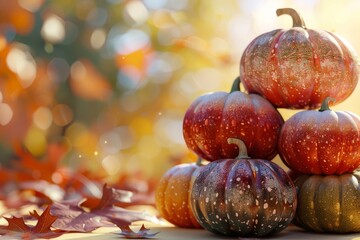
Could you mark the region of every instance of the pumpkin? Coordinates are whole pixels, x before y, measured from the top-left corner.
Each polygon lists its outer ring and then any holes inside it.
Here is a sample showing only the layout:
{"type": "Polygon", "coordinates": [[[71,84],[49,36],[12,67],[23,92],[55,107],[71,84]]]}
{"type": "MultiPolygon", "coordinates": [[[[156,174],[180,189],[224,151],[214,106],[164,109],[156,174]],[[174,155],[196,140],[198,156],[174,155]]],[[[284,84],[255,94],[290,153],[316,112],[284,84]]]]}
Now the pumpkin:
{"type": "Polygon", "coordinates": [[[333,232],[337,233],[360,232],[360,172],[354,172],[341,175],[304,175],[297,178],[294,183],[297,187],[298,205],[296,215],[294,219],[294,224],[305,229],[320,232],[333,232]]]}
{"type": "Polygon", "coordinates": [[[298,172],[306,174],[324,174],[328,175],[337,174],[342,174],[347,172],[351,172],[360,166],[360,117],[353,113],[348,111],[334,111],[330,110],[328,104],[331,99],[327,97],[323,102],[323,104],[319,111],[313,110],[307,110],[296,113],[285,122],[280,133],[278,149],[280,157],[285,164],[290,168],[298,172]]]}
{"type": "Polygon", "coordinates": [[[233,143],[237,145],[239,149],[239,156],[235,159],[226,159],[214,161],[203,167],[201,169],[192,186],[191,195],[191,206],[197,220],[203,227],[211,232],[219,234],[240,236],[244,237],[249,236],[264,236],[277,233],[285,229],[292,220],[296,209],[296,190],[291,180],[284,170],[274,163],[270,161],[258,159],[248,159],[244,142],[238,139],[229,139],[229,143],[233,143]]]}
{"type": "Polygon", "coordinates": [[[286,8],[277,10],[277,16],[285,14],[292,16],[294,26],[290,29],[277,29],[263,34],[255,38],[246,48],[241,58],[240,65],[240,76],[246,90],[251,93],[257,93],[265,97],[277,107],[282,108],[293,108],[300,109],[305,108],[314,109],[320,107],[322,101],[326,96],[331,96],[337,99],[337,104],[346,99],[353,91],[357,84],[359,76],[359,60],[352,47],[341,37],[333,33],[321,30],[314,30],[306,28],[304,21],[294,9],[286,8]]]}
{"type": "Polygon", "coordinates": [[[267,100],[256,94],[246,94],[240,91],[240,79],[238,78],[234,81],[231,93],[223,92],[216,92],[203,95],[195,100],[186,111],[183,122],[183,133],[186,145],[200,157],[209,161],[227,158],[236,158],[238,151],[236,146],[232,146],[226,143],[229,137],[240,138],[244,141],[248,149],[249,155],[254,158],[271,159],[277,154],[277,142],[281,127],[284,121],[280,113],[267,100]]]}
{"type": "Polygon", "coordinates": [[[189,188],[190,189],[191,180],[197,173],[200,166],[200,158],[197,163],[185,163],[177,165],[168,170],[161,179],[159,183],[155,192],[156,207],[159,212],[159,215],[171,223],[177,226],[187,228],[201,228],[201,227],[194,216],[191,209],[189,200],[190,196],[189,188]]]}

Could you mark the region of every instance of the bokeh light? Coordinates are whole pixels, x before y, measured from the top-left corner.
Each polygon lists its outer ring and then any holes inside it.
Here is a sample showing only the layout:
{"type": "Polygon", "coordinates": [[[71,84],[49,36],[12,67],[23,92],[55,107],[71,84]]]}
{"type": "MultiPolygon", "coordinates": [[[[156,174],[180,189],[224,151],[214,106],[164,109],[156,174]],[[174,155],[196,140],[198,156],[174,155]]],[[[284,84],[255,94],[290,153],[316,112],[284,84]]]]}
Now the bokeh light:
{"type": "Polygon", "coordinates": [[[13,116],[13,112],[9,105],[5,103],[0,103],[0,124],[4,126],[6,126],[11,120],[13,116]]]}
{"type": "Polygon", "coordinates": [[[7,65],[11,71],[15,73],[19,78],[20,83],[22,87],[26,88],[30,86],[34,80],[36,75],[36,66],[35,61],[25,46],[13,46],[9,51],[7,55],[6,61],[7,65]]]}
{"type": "Polygon", "coordinates": [[[52,114],[50,109],[45,107],[40,107],[34,112],[33,117],[33,121],[35,125],[39,128],[43,130],[45,130],[49,128],[52,122],[53,118],[52,114]]]}
{"type": "Polygon", "coordinates": [[[61,18],[57,16],[52,14],[52,15],[46,17],[46,18],[41,29],[41,35],[44,39],[46,41],[50,43],[58,43],[63,41],[65,37],[65,26],[64,22],[61,18]]]}
{"type": "Polygon", "coordinates": [[[59,126],[64,126],[69,124],[73,119],[73,113],[70,107],[64,104],[58,104],[54,106],[52,110],[52,117],[55,124],[59,126]]]}

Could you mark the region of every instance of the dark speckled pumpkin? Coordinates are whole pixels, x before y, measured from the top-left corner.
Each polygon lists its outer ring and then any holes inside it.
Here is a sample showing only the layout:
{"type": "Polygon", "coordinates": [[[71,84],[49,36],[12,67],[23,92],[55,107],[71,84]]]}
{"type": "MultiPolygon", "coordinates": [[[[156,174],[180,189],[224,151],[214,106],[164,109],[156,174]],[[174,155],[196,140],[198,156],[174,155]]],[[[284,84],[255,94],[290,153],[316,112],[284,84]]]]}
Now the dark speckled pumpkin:
{"type": "Polygon", "coordinates": [[[327,176],[319,175],[305,175],[298,177],[295,181],[298,193],[298,207],[294,223],[302,228],[318,232],[333,232],[337,233],[360,232],[360,172],[353,173],[348,173],[341,175],[331,175],[327,176]]]}
{"type": "Polygon", "coordinates": [[[214,161],[203,167],[192,185],[191,196],[191,206],[195,216],[200,224],[206,229],[217,234],[229,235],[246,237],[247,236],[265,236],[279,232],[286,228],[292,220],[296,210],[296,190],[291,180],[284,170],[274,163],[266,160],[254,159],[248,159],[246,152],[246,148],[243,142],[237,139],[231,139],[228,143],[236,143],[239,147],[240,153],[237,159],[227,159],[214,161]]]}

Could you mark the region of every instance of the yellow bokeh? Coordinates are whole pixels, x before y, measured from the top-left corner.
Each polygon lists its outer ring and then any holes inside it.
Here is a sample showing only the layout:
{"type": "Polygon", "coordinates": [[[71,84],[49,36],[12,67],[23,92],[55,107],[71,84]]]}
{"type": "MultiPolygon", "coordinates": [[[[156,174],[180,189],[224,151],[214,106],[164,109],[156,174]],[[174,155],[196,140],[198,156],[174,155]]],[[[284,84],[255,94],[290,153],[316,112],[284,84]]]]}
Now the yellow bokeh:
{"type": "Polygon", "coordinates": [[[46,151],[47,149],[47,141],[46,136],[44,131],[36,127],[31,127],[27,133],[25,137],[24,142],[25,147],[29,150],[30,153],[38,157],[42,156],[46,151]]]}

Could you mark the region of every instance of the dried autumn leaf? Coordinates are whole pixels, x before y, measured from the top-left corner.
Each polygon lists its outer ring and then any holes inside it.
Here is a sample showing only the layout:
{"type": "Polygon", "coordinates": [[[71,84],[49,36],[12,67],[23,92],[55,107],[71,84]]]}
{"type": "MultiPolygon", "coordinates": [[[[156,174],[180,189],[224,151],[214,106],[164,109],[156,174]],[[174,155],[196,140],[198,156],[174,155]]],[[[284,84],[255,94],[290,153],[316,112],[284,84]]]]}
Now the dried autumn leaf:
{"type": "Polygon", "coordinates": [[[65,191],[57,185],[55,184],[50,183],[44,180],[39,180],[35,181],[28,181],[20,182],[19,185],[19,189],[25,191],[25,190],[34,192],[34,195],[49,201],[58,201],[63,200],[65,193],[65,191]]]}
{"type": "Polygon", "coordinates": [[[77,201],[67,202],[56,202],[52,205],[51,212],[58,217],[53,226],[64,231],[83,232],[90,232],[100,227],[113,227],[114,225],[121,226],[129,225],[135,221],[141,220],[156,221],[155,217],[146,214],[142,212],[129,210],[115,206],[113,205],[118,202],[130,201],[131,192],[123,191],[109,187],[105,184],[103,187],[103,197],[98,201],[85,204],[86,207],[77,201]]]}
{"type": "Polygon", "coordinates": [[[127,206],[132,204],[133,193],[129,191],[126,191],[118,189],[111,187],[107,187],[106,183],[103,187],[102,194],[102,198],[89,197],[81,203],[81,207],[83,207],[87,208],[91,210],[100,209],[106,206],[110,206],[114,204],[116,204],[116,206],[123,207],[121,204],[125,205],[127,206]]]}
{"type": "Polygon", "coordinates": [[[3,202],[6,208],[13,209],[19,208],[30,203],[39,205],[50,204],[55,200],[62,200],[66,192],[61,188],[66,179],[60,171],[63,168],[59,168],[60,162],[66,151],[66,147],[64,145],[56,144],[49,144],[46,154],[40,159],[34,156],[28,151],[24,147],[19,141],[13,142],[13,148],[16,154],[16,158],[12,161],[10,166],[6,168],[0,168],[0,192],[1,190],[0,198],[3,202]]]}
{"type": "Polygon", "coordinates": [[[135,231],[131,230],[129,226],[124,226],[120,227],[121,231],[122,232],[118,234],[126,238],[131,239],[145,239],[152,238],[160,232],[158,232],[150,234],[147,232],[151,230],[149,229],[147,229],[143,224],[139,230],[138,232],[133,232],[135,231]]]}
{"type": "Polygon", "coordinates": [[[18,238],[27,239],[33,239],[44,238],[46,239],[58,237],[64,233],[63,231],[52,230],[51,228],[54,222],[56,221],[57,217],[50,214],[50,206],[48,206],[40,216],[35,210],[31,215],[36,217],[38,221],[35,226],[30,226],[26,224],[23,217],[19,218],[15,217],[10,218],[4,217],[8,224],[7,226],[0,226],[0,235],[13,236],[18,238]]]}
{"type": "Polygon", "coordinates": [[[20,159],[20,161],[16,162],[15,167],[17,171],[17,175],[15,180],[19,181],[32,180],[36,180],[40,179],[45,180],[49,182],[53,182],[53,175],[59,168],[60,162],[67,150],[64,145],[56,144],[50,144],[47,149],[47,152],[44,159],[39,159],[33,155],[28,151],[18,142],[16,142],[13,147],[17,155],[20,159]]]}

